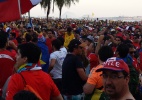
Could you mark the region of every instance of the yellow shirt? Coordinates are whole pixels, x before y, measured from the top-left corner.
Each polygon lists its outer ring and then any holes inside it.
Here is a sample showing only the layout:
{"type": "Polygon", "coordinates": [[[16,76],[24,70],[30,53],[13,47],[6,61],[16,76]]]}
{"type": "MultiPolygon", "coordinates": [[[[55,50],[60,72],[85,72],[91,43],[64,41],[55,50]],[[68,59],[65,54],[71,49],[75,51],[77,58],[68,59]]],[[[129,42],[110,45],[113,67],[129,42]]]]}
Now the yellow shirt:
{"type": "Polygon", "coordinates": [[[75,38],[73,33],[70,34],[72,35],[68,35],[66,32],[65,35],[64,39],[65,39],[64,43],[64,47],[68,48],[68,46],[71,40],[75,38]]]}

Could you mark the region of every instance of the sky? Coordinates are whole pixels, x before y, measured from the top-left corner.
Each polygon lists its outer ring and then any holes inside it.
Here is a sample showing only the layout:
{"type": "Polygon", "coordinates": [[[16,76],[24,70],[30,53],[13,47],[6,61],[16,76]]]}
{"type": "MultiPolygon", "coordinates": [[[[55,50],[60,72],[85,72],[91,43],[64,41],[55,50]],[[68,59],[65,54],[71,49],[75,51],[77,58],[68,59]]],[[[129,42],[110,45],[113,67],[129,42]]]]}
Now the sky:
{"type": "MultiPolygon", "coordinates": [[[[79,0],[79,2],[75,4],[72,4],[70,8],[68,7],[63,7],[62,12],[62,17],[74,17],[76,18],[84,16],[95,17],[93,18],[102,17],[110,17],[127,16],[142,16],[142,0],[79,0]]],[[[46,11],[39,5],[36,6],[30,10],[31,16],[37,17],[41,17],[46,16],[46,11]]],[[[56,5],[55,7],[54,14],[52,11],[53,5],[51,5],[51,11],[49,16],[52,17],[58,17],[59,15],[59,11],[56,5]]]]}

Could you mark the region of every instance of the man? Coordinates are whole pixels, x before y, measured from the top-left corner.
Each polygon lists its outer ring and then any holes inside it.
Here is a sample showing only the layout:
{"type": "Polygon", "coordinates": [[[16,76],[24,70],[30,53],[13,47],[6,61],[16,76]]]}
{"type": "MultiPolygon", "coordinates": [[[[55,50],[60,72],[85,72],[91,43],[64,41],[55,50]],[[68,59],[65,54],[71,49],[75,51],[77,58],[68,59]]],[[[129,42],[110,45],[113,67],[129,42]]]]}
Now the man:
{"type": "Polygon", "coordinates": [[[105,93],[110,97],[110,100],[135,100],[131,93],[130,94],[129,88],[129,84],[128,86],[130,76],[129,75],[130,73],[128,65],[121,59],[114,57],[108,59],[107,60],[104,64],[103,68],[100,68],[95,71],[98,72],[102,71],[102,75],[101,75],[103,79],[103,84],[105,93]]]}
{"type": "Polygon", "coordinates": [[[138,54],[136,54],[136,50],[134,46],[135,45],[128,43],[130,44],[127,44],[129,48],[129,54],[132,58],[132,63],[134,67],[137,71],[138,72],[140,72],[140,67],[138,61],[136,57],[138,54]]]}
{"type": "Polygon", "coordinates": [[[73,32],[72,34],[72,29],[73,28],[69,27],[67,28],[67,32],[65,32],[64,37],[64,47],[66,47],[67,48],[71,40],[75,38],[73,32]]]}
{"type": "Polygon", "coordinates": [[[18,52],[16,57],[16,61],[15,68],[17,72],[16,74],[12,75],[10,80],[8,84],[6,96],[6,100],[12,100],[13,96],[18,92],[22,90],[24,90],[25,86],[28,85],[32,87],[37,94],[38,92],[38,97],[42,98],[42,100],[62,100],[62,98],[59,91],[49,75],[46,73],[42,71],[42,69],[38,64],[40,57],[41,51],[39,47],[32,43],[26,43],[18,46],[18,52]]]}
{"type": "Polygon", "coordinates": [[[138,77],[138,72],[135,68],[133,64],[133,60],[131,56],[129,54],[129,46],[125,44],[120,44],[117,48],[116,53],[118,58],[122,59],[128,66],[130,70],[130,76],[129,87],[130,91],[135,98],[139,98],[138,93],[139,95],[139,92],[137,88],[138,88],[139,80],[138,79],[139,75],[138,77]]]}
{"type": "MultiPolygon", "coordinates": [[[[100,75],[103,73],[101,72],[96,72],[96,70],[103,67],[103,62],[104,62],[109,58],[113,56],[113,52],[111,48],[112,47],[106,46],[102,46],[104,47],[101,47],[98,53],[99,63],[101,63],[97,66],[93,66],[95,67],[92,69],[90,74],[89,75],[87,82],[84,86],[83,89],[85,94],[93,94],[91,93],[94,91],[93,95],[92,95],[91,100],[99,100],[102,93],[103,86],[102,81],[102,79],[100,75]]],[[[85,96],[88,97],[87,95],[85,96]]]]}
{"type": "Polygon", "coordinates": [[[64,100],[74,100],[75,97],[76,99],[77,100],[82,100],[83,98],[82,99],[83,88],[82,88],[85,83],[87,79],[87,77],[85,73],[85,68],[84,68],[82,63],[81,60],[78,55],[80,55],[82,52],[82,46],[80,41],[76,39],[75,39],[71,40],[71,41],[68,46],[68,51],[71,53],[67,54],[67,55],[65,59],[64,60],[62,67],[62,78],[63,90],[63,94],[64,100]]]}
{"type": "Polygon", "coordinates": [[[56,85],[60,91],[61,93],[62,89],[62,65],[64,60],[66,56],[66,53],[60,50],[61,46],[61,44],[60,40],[56,39],[52,41],[52,47],[53,51],[50,55],[50,58],[49,63],[50,61],[48,71],[52,77],[53,80],[56,85]]]}
{"type": "Polygon", "coordinates": [[[140,41],[140,37],[139,34],[135,33],[137,34],[134,34],[133,39],[133,45],[135,46],[136,50],[140,48],[139,41],[140,43],[139,39],[140,41]]]}
{"type": "Polygon", "coordinates": [[[64,52],[66,54],[67,54],[67,50],[64,46],[64,38],[60,36],[61,37],[56,38],[59,40],[60,40],[61,44],[61,46],[60,50],[64,52]]]}
{"type": "Polygon", "coordinates": [[[8,39],[8,34],[5,32],[1,30],[0,31],[0,98],[2,94],[2,89],[4,84],[8,77],[12,75],[14,71],[13,69],[15,68],[13,67],[15,63],[15,55],[13,53],[6,49],[8,45],[12,47],[11,44],[12,43],[14,42],[9,42],[8,39]]]}

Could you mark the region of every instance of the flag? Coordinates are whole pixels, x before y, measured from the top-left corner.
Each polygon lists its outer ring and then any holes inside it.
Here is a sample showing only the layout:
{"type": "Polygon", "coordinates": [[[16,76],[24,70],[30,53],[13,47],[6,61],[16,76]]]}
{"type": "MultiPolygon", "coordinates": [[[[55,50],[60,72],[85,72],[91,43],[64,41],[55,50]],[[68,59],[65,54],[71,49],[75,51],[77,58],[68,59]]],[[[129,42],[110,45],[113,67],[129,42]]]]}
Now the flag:
{"type": "Polygon", "coordinates": [[[40,0],[0,0],[0,22],[4,22],[17,20],[20,19],[21,15],[22,14],[23,14],[29,11],[29,10],[40,2],[42,1],[40,0]]]}
{"type": "Polygon", "coordinates": [[[43,0],[20,0],[21,8],[21,13],[23,14],[29,11],[29,10],[43,0]]]}
{"type": "Polygon", "coordinates": [[[19,19],[20,17],[19,9],[18,4],[18,0],[0,0],[0,22],[10,21],[19,19]]]}
{"type": "Polygon", "coordinates": [[[93,18],[94,17],[94,13],[92,13],[93,18]]]}

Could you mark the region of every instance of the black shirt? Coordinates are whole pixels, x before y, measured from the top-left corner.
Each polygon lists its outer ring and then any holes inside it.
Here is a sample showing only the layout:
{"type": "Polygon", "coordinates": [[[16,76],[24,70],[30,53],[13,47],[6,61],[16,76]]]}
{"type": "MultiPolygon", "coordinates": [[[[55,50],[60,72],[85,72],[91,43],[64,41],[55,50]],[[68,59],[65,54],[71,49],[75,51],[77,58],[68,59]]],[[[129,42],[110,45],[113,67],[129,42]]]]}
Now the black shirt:
{"type": "Polygon", "coordinates": [[[77,68],[81,68],[85,69],[84,68],[81,61],[78,56],[76,56],[72,54],[67,54],[66,58],[64,60],[62,67],[62,78],[63,90],[63,94],[68,95],[77,95],[83,93],[83,86],[85,83],[86,82],[82,80],[77,72],[77,68]]]}

